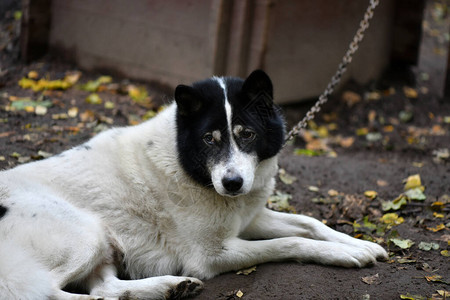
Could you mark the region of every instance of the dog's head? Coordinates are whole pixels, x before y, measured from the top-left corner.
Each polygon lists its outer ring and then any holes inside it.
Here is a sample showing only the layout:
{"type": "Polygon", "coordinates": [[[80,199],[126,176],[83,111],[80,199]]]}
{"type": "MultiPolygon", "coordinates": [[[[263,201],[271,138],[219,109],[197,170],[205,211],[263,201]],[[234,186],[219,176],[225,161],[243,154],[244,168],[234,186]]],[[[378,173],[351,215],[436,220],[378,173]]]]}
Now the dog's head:
{"type": "Polygon", "coordinates": [[[247,193],[251,190],[255,179],[255,172],[259,163],[278,154],[284,141],[284,123],[278,108],[273,104],[273,90],[271,80],[263,71],[257,70],[250,74],[246,80],[230,77],[216,77],[195,83],[191,86],[179,85],[175,91],[175,100],[177,104],[177,146],[180,163],[186,172],[201,185],[213,187],[220,195],[235,196],[247,193]]]}

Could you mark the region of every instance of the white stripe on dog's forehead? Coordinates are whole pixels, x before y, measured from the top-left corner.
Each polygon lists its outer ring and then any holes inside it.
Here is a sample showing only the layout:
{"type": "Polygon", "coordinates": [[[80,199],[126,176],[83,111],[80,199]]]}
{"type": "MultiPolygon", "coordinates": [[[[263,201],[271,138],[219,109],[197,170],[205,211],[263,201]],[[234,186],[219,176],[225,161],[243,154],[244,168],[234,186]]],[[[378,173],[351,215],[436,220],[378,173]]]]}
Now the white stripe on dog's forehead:
{"type": "Polygon", "coordinates": [[[214,78],[218,83],[223,90],[224,96],[224,102],[226,114],[227,122],[228,126],[228,130],[231,134],[232,118],[232,113],[231,106],[228,100],[227,96],[227,92],[226,85],[225,81],[223,77],[214,77],[214,78]]]}

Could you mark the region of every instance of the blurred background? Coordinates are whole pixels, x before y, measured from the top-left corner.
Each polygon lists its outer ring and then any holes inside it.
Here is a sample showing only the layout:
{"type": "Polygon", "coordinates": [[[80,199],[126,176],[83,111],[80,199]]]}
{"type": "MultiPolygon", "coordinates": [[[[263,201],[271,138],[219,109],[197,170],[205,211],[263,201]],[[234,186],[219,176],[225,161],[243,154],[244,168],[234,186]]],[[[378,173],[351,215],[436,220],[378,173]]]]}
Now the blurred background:
{"type": "MultiPolygon", "coordinates": [[[[2,31],[0,41],[3,72],[12,59],[19,59],[23,62],[31,62],[46,55],[75,65],[83,70],[107,72],[129,78],[155,82],[172,87],[180,83],[188,83],[214,75],[228,75],[244,77],[254,69],[261,68],[267,71],[274,81],[277,103],[290,103],[319,95],[333,74],[357,28],[369,1],[332,0],[302,1],[276,0],[204,0],[194,1],[134,0],[131,5],[128,1],[50,0],[1,0],[2,31]]],[[[430,88],[432,93],[443,97],[448,67],[449,19],[446,0],[381,0],[369,29],[343,81],[351,79],[362,85],[378,79],[389,70],[403,71],[408,80],[416,80],[430,88]]]]}

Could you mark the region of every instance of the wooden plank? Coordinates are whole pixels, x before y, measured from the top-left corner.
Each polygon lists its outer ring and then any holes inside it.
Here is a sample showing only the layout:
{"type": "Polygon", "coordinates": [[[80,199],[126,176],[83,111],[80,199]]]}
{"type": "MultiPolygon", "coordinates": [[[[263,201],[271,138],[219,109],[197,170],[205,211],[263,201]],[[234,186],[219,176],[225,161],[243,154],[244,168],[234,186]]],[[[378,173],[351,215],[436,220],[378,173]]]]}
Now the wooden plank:
{"type": "Polygon", "coordinates": [[[26,63],[39,58],[47,53],[48,45],[48,40],[50,28],[51,13],[51,0],[22,0],[22,8],[23,14],[21,26],[21,35],[20,39],[21,49],[21,59],[26,63]]]}
{"type": "Polygon", "coordinates": [[[449,47],[450,15],[447,11],[450,9],[450,0],[427,0],[426,3],[422,25],[422,35],[419,58],[418,69],[420,73],[418,77],[421,84],[428,87],[430,93],[440,97],[444,96],[446,85],[446,78],[448,66],[449,47]]]}

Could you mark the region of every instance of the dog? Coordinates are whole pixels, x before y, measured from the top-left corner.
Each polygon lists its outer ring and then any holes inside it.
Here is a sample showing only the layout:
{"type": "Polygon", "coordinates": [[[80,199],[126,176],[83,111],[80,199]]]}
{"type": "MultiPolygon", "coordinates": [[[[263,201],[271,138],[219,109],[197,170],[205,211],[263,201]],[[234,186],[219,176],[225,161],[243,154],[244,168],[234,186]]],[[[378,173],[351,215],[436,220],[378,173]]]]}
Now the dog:
{"type": "Polygon", "coordinates": [[[353,238],[330,228],[314,218],[269,210],[264,205],[274,189],[277,170],[277,156],[284,143],[285,128],[280,109],[274,104],[272,82],[265,72],[256,69],[245,80],[232,77],[214,77],[190,85],[180,85],[175,88],[174,102],[152,119],[135,126],[107,130],[81,145],[44,160],[25,164],[0,173],[0,296],[9,299],[93,299],[108,298],[150,299],[179,298],[196,295],[203,287],[202,279],[209,279],[219,274],[267,262],[289,260],[347,267],[364,267],[387,257],[386,251],[377,244],[353,238]],[[76,284],[89,294],[70,293],[64,288],[76,284]]]}

